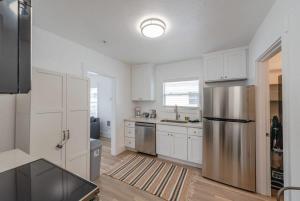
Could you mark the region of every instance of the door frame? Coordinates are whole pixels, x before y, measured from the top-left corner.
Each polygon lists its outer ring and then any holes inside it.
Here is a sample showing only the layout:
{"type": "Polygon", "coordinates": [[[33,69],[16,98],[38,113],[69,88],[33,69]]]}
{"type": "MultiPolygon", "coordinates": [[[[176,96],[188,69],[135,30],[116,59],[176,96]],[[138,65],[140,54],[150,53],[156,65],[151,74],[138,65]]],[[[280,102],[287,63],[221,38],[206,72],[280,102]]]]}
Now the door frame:
{"type": "Polygon", "coordinates": [[[257,181],[257,192],[261,193],[265,195],[271,196],[271,172],[270,168],[271,166],[270,138],[270,102],[270,96],[265,94],[270,94],[269,88],[268,75],[268,67],[267,60],[268,60],[277,53],[281,51],[281,39],[279,39],[261,56],[257,59],[256,64],[256,75],[257,79],[256,94],[256,106],[257,110],[256,117],[256,131],[257,135],[256,146],[257,154],[256,152],[257,163],[256,165],[257,169],[256,173],[257,181]]]}
{"type": "Polygon", "coordinates": [[[99,71],[95,69],[97,68],[90,68],[82,66],[82,72],[84,77],[88,77],[88,72],[92,72],[98,75],[99,76],[105,77],[111,79],[112,83],[112,112],[111,131],[111,155],[115,156],[116,155],[118,154],[117,141],[117,132],[116,125],[117,127],[116,106],[117,108],[116,101],[116,78],[112,76],[98,72],[99,71]]]}
{"type": "MultiPolygon", "coordinates": [[[[289,126],[288,112],[289,113],[288,99],[290,96],[288,88],[289,88],[287,78],[289,77],[288,64],[288,49],[287,34],[284,33],[281,37],[276,40],[272,45],[267,48],[263,54],[256,59],[256,78],[257,91],[256,102],[257,106],[256,113],[257,123],[256,134],[257,138],[256,141],[257,145],[256,152],[257,159],[256,172],[256,179],[257,177],[256,185],[257,185],[256,189],[257,193],[269,196],[271,195],[271,177],[270,162],[271,158],[270,151],[270,136],[266,137],[265,133],[270,126],[269,120],[266,119],[266,115],[269,115],[270,108],[266,104],[269,98],[269,96],[266,98],[265,94],[269,93],[269,89],[265,85],[265,81],[266,75],[263,70],[266,66],[265,61],[280,51],[282,55],[282,99],[283,121],[282,119],[283,127],[283,145],[284,149],[283,153],[284,175],[284,181],[285,185],[289,184],[290,178],[289,179],[290,171],[290,162],[288,146],[289,144],[289,132],[288,134],[289,126]],[[265,124],[263,122],[269,122],[265,124]]],[[[285,196],[289,196],[286,193],[285,196]]]]}

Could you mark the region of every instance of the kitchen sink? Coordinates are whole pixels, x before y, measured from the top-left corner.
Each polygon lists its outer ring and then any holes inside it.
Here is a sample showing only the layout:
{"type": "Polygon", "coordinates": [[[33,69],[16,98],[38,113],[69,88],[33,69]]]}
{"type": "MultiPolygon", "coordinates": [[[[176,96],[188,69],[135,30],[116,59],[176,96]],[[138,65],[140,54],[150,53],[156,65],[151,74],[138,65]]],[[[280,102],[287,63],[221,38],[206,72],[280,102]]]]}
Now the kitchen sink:
{"type": "Polygon", "coordinates": [[[188,123],[188,121],[178,120],[162,119],[164,120],[161,120],[161,122],[165,122],[174,123],[188,123]]]}

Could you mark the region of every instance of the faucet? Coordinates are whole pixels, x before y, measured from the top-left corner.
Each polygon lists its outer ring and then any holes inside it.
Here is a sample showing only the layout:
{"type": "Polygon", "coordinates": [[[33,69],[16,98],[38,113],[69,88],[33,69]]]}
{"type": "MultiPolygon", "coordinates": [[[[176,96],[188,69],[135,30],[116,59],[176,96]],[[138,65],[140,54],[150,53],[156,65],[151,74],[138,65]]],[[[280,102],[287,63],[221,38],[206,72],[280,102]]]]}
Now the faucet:
{"type": "Polygon", "coordinates": [[[180,116],[180,114],[178,112],[178,106],[176,104],[175,107],[174,111],[176,115],[176,120],[179,120],[180,116]]]}

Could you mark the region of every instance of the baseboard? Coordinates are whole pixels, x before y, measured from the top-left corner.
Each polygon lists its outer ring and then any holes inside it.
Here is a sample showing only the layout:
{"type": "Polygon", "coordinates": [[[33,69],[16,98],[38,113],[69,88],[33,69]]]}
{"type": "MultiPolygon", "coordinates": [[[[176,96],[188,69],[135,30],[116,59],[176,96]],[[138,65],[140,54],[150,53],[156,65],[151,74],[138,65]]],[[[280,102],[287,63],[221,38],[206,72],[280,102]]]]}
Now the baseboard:
{"type": "Polygon", "coordinates": [[[169,157],[160,155],[157,155],[158,158],[170,161],[181,164],[193,167],[202,169],[202,165],[194,163],[187,161],[182,160],[169,157]]]}

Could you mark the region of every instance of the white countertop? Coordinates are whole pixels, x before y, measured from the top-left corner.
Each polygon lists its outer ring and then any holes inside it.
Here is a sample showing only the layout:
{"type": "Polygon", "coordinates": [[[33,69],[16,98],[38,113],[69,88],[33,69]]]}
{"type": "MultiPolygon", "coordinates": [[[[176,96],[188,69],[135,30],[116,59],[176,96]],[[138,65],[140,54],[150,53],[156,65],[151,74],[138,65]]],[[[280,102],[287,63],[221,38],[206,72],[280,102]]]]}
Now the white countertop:
{"type": "Polygon", "coordinates": [[[0,153],[0,173],[14,168],[31,162],[37,159],[37,158],[32,157],[24,152],[18,149],[14,149],[14,150],[7,151],[0,153]]]}
{"type": "Polygon", "coordinates": [[[134,118],[128,118],[124,120],[127,121],[140,122],[153,123],[163,125],[179,126],[183,127],[198,128],[202,128],[203,126],[202,122],[196,123],[181,123],[165,122],[161,122],[161,120],[159,119],[143,118],[138,118],[132,117],[134,118]]]}

